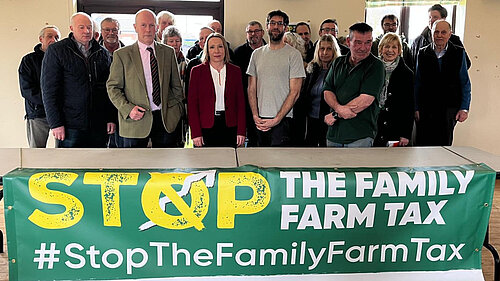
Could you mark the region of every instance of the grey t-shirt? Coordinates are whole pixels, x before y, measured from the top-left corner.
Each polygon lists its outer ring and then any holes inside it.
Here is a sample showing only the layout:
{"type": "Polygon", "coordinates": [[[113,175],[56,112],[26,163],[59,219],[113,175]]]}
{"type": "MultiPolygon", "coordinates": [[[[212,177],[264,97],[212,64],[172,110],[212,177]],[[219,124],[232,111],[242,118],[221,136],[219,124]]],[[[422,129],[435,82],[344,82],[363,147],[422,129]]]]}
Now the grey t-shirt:
{"type": "MultiPolygon", "coordinates": [[[[302,57],[299,51],[287,44],[283,48],[276,50],[271,50],[268,44],[255,50],[252,54],[248,68],[246,73],[257,78],[257,99],[259,114],[260,117],[271,118],[275,117],[281,108],[290,91],[290,79],[295,78],[305,78],[305,72],[302,57]]],[[[285,117],[293,117],[293,113],[291,109],[285,117]]]]}

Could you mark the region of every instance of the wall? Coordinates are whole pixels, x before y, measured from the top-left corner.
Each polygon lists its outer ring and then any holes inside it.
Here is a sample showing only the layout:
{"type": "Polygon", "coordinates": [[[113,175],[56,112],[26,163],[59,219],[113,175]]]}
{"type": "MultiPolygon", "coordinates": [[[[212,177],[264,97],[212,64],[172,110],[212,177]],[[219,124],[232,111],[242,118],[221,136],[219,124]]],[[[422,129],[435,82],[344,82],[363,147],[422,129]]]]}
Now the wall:
{"type": "Polygon", "coordinates": [[[488,151],[495,154],[500,155],[500,116],[499,112],[500,104],[500,54],[496,49],[500,41],[498,35],[493,31],[498,22],[498,16],[500,13],[500,2],[496,0],[467,0],[465,35],[464,43],[472,61],[472,65],[469,71],[472,85],[472,100],[469,118],[465,123],[458,125],[455,131],[455,138],[454,145],[467,146],[471,146],[488,151]]]}
{"type": "MultiPolygon", "coordinates": [[[[500,87],[500,53],[493,51],[493,47],[498,44],[500,39],[491,31],[486,32],[488,27],[497,26],[496,18],[500,12],[500,2],[496,0],[468,0],[467,4],[465,37],[464,42],[472,61],[470,72],[472,84],[472,102],[469,120],[456,126],[454,145],[476,147],[500,155],[500,130],[495,130],[499,127],[500,116],[496,111],[500,106],[500,100],[497,96],[497,92],[500,87]]],[[[70,15],[75,11],[75,0],[46,0],[42,1],[30,0],[17,1],[13,0],[0,0],[1,14],[2,38],[11,38],[11,44],[2,44],[0,53],[2,65],[0,71],[3,107],[0,111],[0,147],[26,147],[25,125],[23,121],[24,111],[23,100],[20,96],[17,75],[17,70],[21,57],[30,51],[37,42],[37,35],[41,27],[46,24],[54,24],[60,27],[64,38],[69,31],[68,24],[70,15]]],[[[322,20],[331,17],[336,18],[340,24],[340,35],[346,35],[348,26],[354,22],[364,20],[364,0],[343,1],[339,0],[319,0],[312,2],[300,0],[257,0],[251,1],[225,0],[225,27],[227,40],[235,47],[243,43],[245,39],[245,26],[251,20],[258,20],[265,24],[266,13],[277,8],[284,10],[290,16],[291,22],[310,21],[314,40],[318,38],[317,31],[322,20]]]]}
{"type": "MultiPolygon", "coordinates": [[[[39,42],[38,37],[39,32],[44,25],[51,24],[58,26],[61,32],[62,37],[66,37],[69,32],[69,19],[76,9],[76,0],[24,0],[20,1],[12,0],[0,0],[0,14],[1,38],[5,38],[0,46],[0,50],[2,66],[0,67],[2,106],[0,113],[0,130],[1,134],[0,143],[0,147],[27,147],[25,124],[23,119],[24,115],[24,99],[20,96],[18,77],[18,67],[22,57],[26,54],[33,51],[33,47],[39,42]]],[[[49,143],[53,147],[53,139],[49,143]]]]}
{"type": "Polygon", "coordinates": [[[338,0],[318,0],[310,2],[301,0],[274,0],[270,1],[262,0],[249,1],[233,0],[225,0],[225,35],[233,48],[245,42],[245,29],[248,22],[252,20],[257,20],[264,25],[267,13],[273,10],[280,9],[287,13],[292,23],[301,21],[310,22],[313,42],[317,40],[319,27],[322,21],[327,18],[336,18],[339,24],[339,31],[340,35],[346,35],[348,28],[352,23],[364,20],[364,16],[365,0],[359,0],[346,1],[338,0]]]}

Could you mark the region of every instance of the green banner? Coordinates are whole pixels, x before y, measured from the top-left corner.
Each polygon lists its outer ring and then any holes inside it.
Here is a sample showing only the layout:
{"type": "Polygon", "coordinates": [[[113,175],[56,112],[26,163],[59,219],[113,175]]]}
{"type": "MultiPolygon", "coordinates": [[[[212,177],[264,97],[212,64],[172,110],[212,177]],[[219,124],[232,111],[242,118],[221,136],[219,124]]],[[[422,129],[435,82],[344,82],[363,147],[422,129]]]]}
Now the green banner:
{"type": "Polygon", "coordinates": [[[4,177],[5,209],[9,260],[10,280],[100,280],[180,277],[221,276],[302,276],[301,280],[308,276],[334,276],[378,273],[387,276],[409,272],[431,272],[470,271],[477,275],[481,268],[481,248],[486,233],[494,190],[495,172],[482,164],[446,167],[400,168],[264,168],[249,166],[229,169],[123,170],[80,170],[16,169],[4,177]]]}

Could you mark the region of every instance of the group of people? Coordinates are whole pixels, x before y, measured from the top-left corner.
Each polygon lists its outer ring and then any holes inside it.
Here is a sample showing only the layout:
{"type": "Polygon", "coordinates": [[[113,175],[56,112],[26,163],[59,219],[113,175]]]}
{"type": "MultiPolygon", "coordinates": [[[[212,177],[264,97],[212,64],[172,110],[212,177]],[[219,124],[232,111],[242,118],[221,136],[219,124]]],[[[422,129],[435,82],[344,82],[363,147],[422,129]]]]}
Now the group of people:
{"type": "Polygon", "coordinates": [[[181,147],[190,137],[195,147],[292,146],[370,147],[397,144],[401,146],[413,145],[451,145],[455,123],[467,120],[470,101],[470,82],[467,72],[470,62],[459,38],[452,34],[451,25],[445,21],[446,9],[437,4],[429,8],[429,25],[410,48],[405,39],[395,33],[399,24],[397,16],[387,15],[380,21],[385,34],[373,40],[371,27],[364,22],[350,25],[345,47],[337,38],[339,24],[333,19],[323,20],[318,33],[319,39],[313,44],[310,25],[302,21],[289,31],[289,16],[281,10],[268,12],[265,28],[257,21],[250,21],[246,28],[246,42],[232,50],[222,33],[222,25],[215,19],[200,29],[198,40],[185,57],[181,49],[182,37],[172,13],[165,11],[155,15],[151,10],[143,9],[136,13],[134,27],[138,38],[136,43],[126,47],[119,40],[119,22],[111,17],[101,21],[101,35],[94,39],[92,19],[86,13],[76,13],[71,18],[69,37],[59,41],[60,34],[56,26],[45,26],[39,34],[40,43],[33,52],[23,57],[19,70],[21,92],[26,101],[27,134],[30,147],[45,147],[50,129],[57,141],[56,147],[181,147]],[[265,30],[269,36],[269,43],[263,39],[265,30]],[[416,138],[411,137],[416,121],[416,138]]]}

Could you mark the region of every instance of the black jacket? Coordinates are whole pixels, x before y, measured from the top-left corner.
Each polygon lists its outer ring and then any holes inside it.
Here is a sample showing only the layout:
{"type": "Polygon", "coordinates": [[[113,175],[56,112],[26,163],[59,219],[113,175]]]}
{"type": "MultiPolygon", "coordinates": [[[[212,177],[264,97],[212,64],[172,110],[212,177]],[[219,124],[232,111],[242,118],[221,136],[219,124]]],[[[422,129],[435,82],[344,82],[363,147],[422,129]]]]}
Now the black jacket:
{"type": "Polygon", "coordinates": [[[380,111],[377,123],[378,131],[374,142],[374,146],[386,146],[387,141],[399,141],[400,137],[411,139],[413,126],[414,106],[414,77],[413,73],[405,63],[403,59],[400,59],[399,63],[392,73],[389,82],[387,90],[387,98],[384,107],[380,111]]]}
{"type": "MultiPolygon", "coordinates": [[[[293,135],[294,143],[299,146],[303,146],[306,135],[306,121],[312,106],[312,100],[311,91],[318,79],[321,71],[321,66],[315,63],[313,66],[311,73],[307,72],[299,97],[294,105],[293,110],[294,116],[293,114],[294,124],[293,135]]],[[[326,102],[322,93],[321,95],[319,118],[321,122],[321,132],[307,132],[313,134],[319,134],[326,137],[326,133],[328,126],[323,121],[324,116],[331,112],[329,105],[326,102]]]]}
{"type": "Polygon", "coordinates": [[[40,43],[34,47],[34,52],[25,55],[22,59],[18,70],[21,95],[25,100],[25,119],[45,118],[45,112],[42,100],[42,97],[40,85],[40,78],[42,62],[45,53],[41,49],[42,44],[40,43]]]}
{"type": "Polygon", "coordinates": [[[108,122],[116,122],[117,114],[116,109],[109,100],[106,88],[106,82],[108,78],[111,59],[109,53],[92,38],[88,57],[87,58],[80,52],[71,32],[68,37],[49,46],[43,60],[41,78],[42,96],[48,122],[51,129],[63,126],[74,129],[105,129],[108,122]]]}
{"type": "MultiPolygon", "coordinates": [[[[427,27],[426,27],[421,34],[414,41],[412,45],[411,50],[413,56],[413,60],[416,64],[418,53],[420,49],[432,43],[432,37],[431,30],[427,27]]],[[[464,47],[464,46],[459,37],[454,34],[451,34],[449,41],[450,42],[454,44],[456,46],[464,47]]],[[[471,62],[466,52],[466,57],[467,69],[469,69],[471,65],[471,62]]]]}

